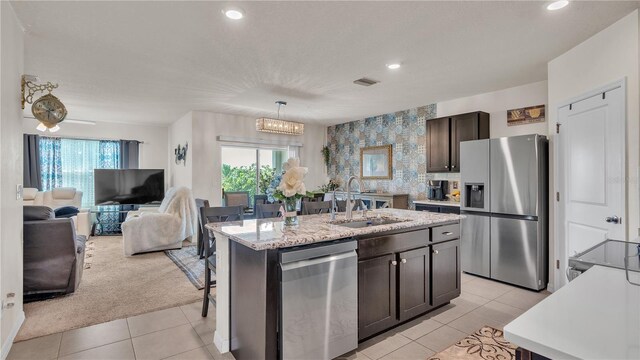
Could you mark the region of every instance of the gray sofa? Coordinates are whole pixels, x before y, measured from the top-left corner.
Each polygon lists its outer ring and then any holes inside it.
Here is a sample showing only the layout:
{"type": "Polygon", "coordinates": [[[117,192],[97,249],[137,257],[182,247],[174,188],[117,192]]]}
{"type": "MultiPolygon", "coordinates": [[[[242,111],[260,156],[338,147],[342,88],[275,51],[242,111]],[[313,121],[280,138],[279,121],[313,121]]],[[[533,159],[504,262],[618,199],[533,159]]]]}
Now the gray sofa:
{"type": "Polygon", "coordinates": [[[73,293],[79,286],[84,266],[85,236],[77,235],[72,219],[68,218],[55,219],[52,208],[44,206],[24,206],[24,247],[23,251],[24,263],[23,284],[25,300],[33,299],[47,295],[52,295],[73,293]]]}

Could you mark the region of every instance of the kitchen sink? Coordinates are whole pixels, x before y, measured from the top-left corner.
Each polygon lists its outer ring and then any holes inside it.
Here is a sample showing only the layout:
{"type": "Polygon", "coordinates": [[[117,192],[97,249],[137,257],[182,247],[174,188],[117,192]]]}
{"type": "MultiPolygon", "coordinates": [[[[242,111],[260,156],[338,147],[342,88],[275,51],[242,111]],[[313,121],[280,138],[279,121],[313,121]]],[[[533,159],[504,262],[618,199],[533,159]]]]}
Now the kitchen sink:
{"type": "Polygon", "coordinates": [[[353,228],[361,228],[385,225],[403,222],[410,221],[408,220],[397,219],[385,218],[372,218],[365,220],[350,221],[334,222],[335,226],[336,225],[353,228]]]}

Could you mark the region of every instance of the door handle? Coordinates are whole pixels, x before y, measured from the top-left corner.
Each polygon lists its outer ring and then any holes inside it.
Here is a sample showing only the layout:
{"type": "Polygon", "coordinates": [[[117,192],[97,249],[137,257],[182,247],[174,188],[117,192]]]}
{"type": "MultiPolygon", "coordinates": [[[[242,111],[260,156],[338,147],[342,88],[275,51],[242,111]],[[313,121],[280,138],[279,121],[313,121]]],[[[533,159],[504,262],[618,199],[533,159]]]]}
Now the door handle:
{"type": "Polygon", "coordinates": [[[403,259],[405,258],[401,259],[401,263],[405,264],[407,261],[407,259],[403,259]]]}
{"type": "Polygon", "coordinates": [[[433,253],[437,255],[438,253],[439,255],[439,251],[437,250],[433,250],[433,253]]]}
{"type": "Polygon", "coordinates": [[[620,224],[622,222],[622,218],[621,218],[616,215],[612,215],[614,216],[606,217],[605,220],[608,223],[616,224],[620,224]]]}
{"type": "Polygon", "coordinates": [[[398,265],[397,264],[397,261],[394,260],[390,263],[394,266],[398,265]]]}

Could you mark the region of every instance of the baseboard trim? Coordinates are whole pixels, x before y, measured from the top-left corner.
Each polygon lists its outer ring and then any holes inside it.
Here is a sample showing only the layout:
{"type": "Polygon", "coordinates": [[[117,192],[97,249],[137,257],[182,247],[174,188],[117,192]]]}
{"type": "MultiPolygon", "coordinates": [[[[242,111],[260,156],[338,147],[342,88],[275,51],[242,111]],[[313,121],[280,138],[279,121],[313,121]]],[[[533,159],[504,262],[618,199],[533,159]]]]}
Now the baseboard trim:
{"type": "Polygon", "coordinates": [[[221,336],[218,331],[215,331],[214,336],[214,346],[216,346],[219,352],[223,354],[229,352],[229,341],[225,341],[221,336]]]}
{"type": "Polygon", "coordinates": [[[20,311],[18,319],[14,325],[9,336],[6,341],[2,344],[1,357],[2,360],[6,359],[10,351],[14,341],[25,319],[25,315],[24,311],[20,311]]]}

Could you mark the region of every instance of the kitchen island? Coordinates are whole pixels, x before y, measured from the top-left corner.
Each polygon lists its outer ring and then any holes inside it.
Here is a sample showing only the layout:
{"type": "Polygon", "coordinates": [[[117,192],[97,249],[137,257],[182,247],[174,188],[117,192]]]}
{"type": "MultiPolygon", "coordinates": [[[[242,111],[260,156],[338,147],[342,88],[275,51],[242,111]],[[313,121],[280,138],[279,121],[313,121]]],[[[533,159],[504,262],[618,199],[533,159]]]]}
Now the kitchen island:
{"type": "Polygon", "coordinates": [[[443,305],[460,295],[459,243],[459,215],[443,214],[393,209],[381,209],[368,213],[366,218],[356,214],[350,222],[340,213],[333,222],[328,214],[301,216],[298,227],[284,228],[280,219],[251,220],[206,225],[216,238],[217,283],[216,298],[216,332],[213,340],[221,352],[231,351],[237,359],[269,359],[298,357],[308,351],[328,357],[337,356],[335,348],[343,348],[331,342],[318,345],[321,349],[312,349],[316,344],[306,344],[299,349],[289,350],[296,344],[315,339],[308,331],[320,331],[319,336],[353,344],[391,328],[443,305]],[[321,258],[320,253],[334,248],[343,251],[321,258]],[[301,268],[294,262],[315,267],[301,268]],[[329,314],[318,322],[318,314],[329,314]],[[322,274],[316,274],[317,269],[327,269],[322,274]],[[295,272],[287,273],[293,265],[295,272]],[[322,259],[332,260],[325,264],[322,259]]]}

